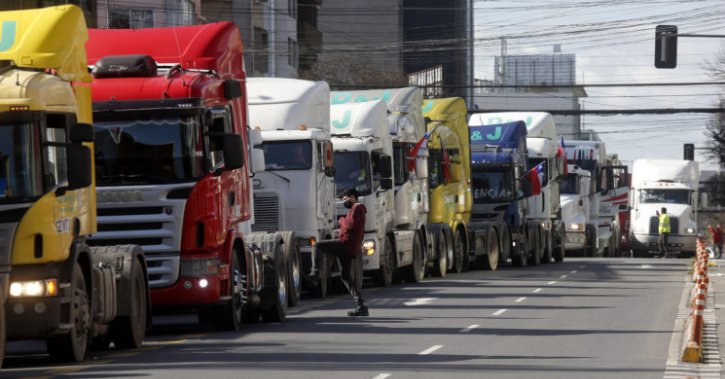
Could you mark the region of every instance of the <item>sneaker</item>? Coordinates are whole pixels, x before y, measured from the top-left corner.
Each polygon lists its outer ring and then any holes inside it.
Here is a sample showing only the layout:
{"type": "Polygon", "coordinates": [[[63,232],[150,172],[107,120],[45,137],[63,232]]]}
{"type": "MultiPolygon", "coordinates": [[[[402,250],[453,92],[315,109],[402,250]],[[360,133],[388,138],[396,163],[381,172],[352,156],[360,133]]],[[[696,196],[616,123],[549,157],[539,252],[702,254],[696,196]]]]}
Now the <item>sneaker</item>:
{"type": "Polygon", "coordinates": [[[348,311],[347,314],[347,315],[352,317],[363,316],[369,316],[368,308],[366,307],[360,307],[352,311],[348,311]]]}

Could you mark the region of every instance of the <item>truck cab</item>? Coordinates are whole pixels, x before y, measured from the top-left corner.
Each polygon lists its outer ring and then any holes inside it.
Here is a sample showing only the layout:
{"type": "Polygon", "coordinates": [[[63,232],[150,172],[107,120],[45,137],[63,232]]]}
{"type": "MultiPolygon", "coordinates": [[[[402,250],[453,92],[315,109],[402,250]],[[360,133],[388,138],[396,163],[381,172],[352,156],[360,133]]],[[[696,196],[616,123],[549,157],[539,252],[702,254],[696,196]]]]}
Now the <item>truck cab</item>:
{"type": "Polygon", "coordinates": [[[568,255],[575,255],[586,256],[591,254],[586,252],[590,249],[592,240],[591,233],[596,230],[596,218],[591,217],[592,199],[595,189],[592,179],[591,173],[574,164],[568,164],[567,173],[562,180],[560,193],[561,199],[562,219],[565,225],[566,230],[565,249],[568,255]]]}
{"type": "Polygon", "coordinates": [[[656,213],[664,207],[670,216],[671,231],[668,242],[668,252],[677,251],[682,256],[692,256],[696,249],[695,243],[697,232],[697,225],[699,178],[699,170],[697,162],[685,160],[665,159],[638,159],[633,163],[632,174],[632,184],[630,222],[630,243],[634,256],[647,256],[658,251],[659,220],[656,213]]]}

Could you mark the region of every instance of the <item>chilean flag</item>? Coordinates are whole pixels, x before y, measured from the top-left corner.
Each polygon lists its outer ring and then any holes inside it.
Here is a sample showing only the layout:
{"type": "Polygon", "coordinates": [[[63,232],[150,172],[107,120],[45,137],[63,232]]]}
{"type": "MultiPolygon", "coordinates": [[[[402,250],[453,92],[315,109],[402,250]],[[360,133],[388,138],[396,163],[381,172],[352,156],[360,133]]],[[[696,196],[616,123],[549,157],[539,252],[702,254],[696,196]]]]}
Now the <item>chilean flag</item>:
{"type": "Polygon", "coordinates": [[[421,148],[427,141],[430,137],[434,129],[433,129],[425,133],[421,140],[417,142],[406,156],[407,166],[407,171],[414,171],[416,168],[416,160],[418,153],[421,148]]]}
{"type": "Polygon", "coordinates": [[[523,177],[530,183],[531,187],[531,195],[539,195],[541,192],[541,180],[539,174],[543,172],[543,167],[544,161],[527,172],[523,177]]]}

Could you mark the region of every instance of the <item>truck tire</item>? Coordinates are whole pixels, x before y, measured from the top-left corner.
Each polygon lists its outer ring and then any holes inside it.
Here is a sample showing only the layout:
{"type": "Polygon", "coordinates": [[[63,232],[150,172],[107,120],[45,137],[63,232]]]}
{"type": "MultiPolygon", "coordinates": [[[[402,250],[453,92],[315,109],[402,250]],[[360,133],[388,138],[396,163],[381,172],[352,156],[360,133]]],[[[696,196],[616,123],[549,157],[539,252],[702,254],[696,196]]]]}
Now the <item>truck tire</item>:
{"type": "Polygon", "coordinates": [[[540,259],[540,244],[539,237],[538,228],[533,228],[529,230],[529,242],[527,258],[527,263],[531,266],[535,266],[539,263],[540,259]]]}
{"type": "Polygon", "coordinates": [[[416,231],[414,236],[413,245],[413,260],[412,264],[408,267],[408,275],[407,275],[409,282],[413,283],[417,283],[422,282],[425,276],[425,262],[423,258],[423,246],[420,235],[420,231],[416,231]]]}
{"type": "Polygon", "coordinates": [[[116,348],[121,349],[133,349],[140,348],[145,335],[147,323],[147,300],[146,295],[148,291],[147,283],[145,274],[141,264],[137,259],[133,259],[132,276],[132,286],[131,291],[132,295],[131,314],[127,316],[117,317],[112,323],[109,329],[109,335],[116,348]]]}
{"type": "Polygon", "coordinates": [[[302,288],[301,267],[301,259],[299,249],[294,238],[293,232],[287,231],[282,232],[283,248],[283,253],[287,260],[287,267],[288,271],[287,280],[288,287],[287,291],[288,295],[288,306],[291,307],[298,305],[301,297],[302,288]]]}
{"type": "Polygon", "coordinates": [[[314,297],[322,298],[326,298],[328,295],[330,287],[330,281],[332,260],[326,253],[322,253],[322,257],[320,258],[322,262],[321,267],[318,268],[318,275],[319,273],[318,283],[313,287],[312,292],[314,297]]]}
{"type": "Polygon", "coordinates": [[[565,255],[565,249],[564,242],[566,237],[565,235],[565,231],[561,229],[561,233],[557,243],[554,248],[553,255],[554,261],[558,263],[560,263],[564,261],[565,255]]]}
{"type": "Polygon", "coordinates": [[[239,253],[235,250],[232,255],[231,269],[230,270],[229,291],[231,298],[227,304],[217,307],[200,311],[200,319],[211,319],[214,325],[215,329],[222,331],[236,331],[240,329],[245,316],[245,302],[242,298],[244,292],[241,287],[246,286],[246,281],[243,279],[246,272],[240,262],[239,253]]]}
{"type": "Polygon", "coordinates": [[[380,252],[380,268],[374,272],[374,281],[377,286],[388,287],[393,283],[394,276],[397,265],[394,250],[394,246],[390,237],[391,236],[385,236],[385,243],[383,248],[380,252]]]}
{"type": "Polygon", "coordinates": [[[434,236],[435,250],[435,259],[432,271],[432,276],[437,277],[445,277],[448,269],[448,250],[449,248],[446,237],[442,229],[436,229],[434,236]]]}
{"type": "Polygon", "coordinates": [[[80,362],[85,358],[91,341],[90,333],[92,316],[91,313],[91,305],[84,275],[81,267],[79,263],[75,261],[72,276],[72,297],[70,307],[70,312],[71,328],[68,334],[50,338],[46,340],[47,349],[51,359],[62,362],[80,362]]]}
{"type": "Polygon", "coordinates": [[[284,255],[280,254],[265,262],[265,279],[270,275],[274,279],[274,287],[268,289],[264,289],[266,296],[271,296],[270,300],[271,306],[261,312],[262,319],[266,322],[283,322],[286,316],[288,305],[287,280],[288,270],[284,255]]]}
{"type": "Polygon", "coordinates": [[[542,253],[540,259],[540,263],[545,264],[551,263],[552,258],[553,240],[553,236],[549,236],[549,238],[544,237],[546,233],[540,232],[539,237],[540,235],[540,244],[542,253]]]}
{"type": "Polygon", "coordinates": [[[498,235],[494,228],[490,228],[489,231],[487,241],[488,249],[485,257],[482,257],[483,263],[483,268],[491,271],[495,271],[498,267],[500,258],[500,253],[498,235]]]}
{"type": "Polygon", "coordinates": [[[454,243],[453,260],[451,272],[456,273],[461,273],[467,270],[468,263],[467,258],[468,255],[465,249],[465,243],[460,244],[454,243]]]}
{"type": "Polygon", "coordinates": [[[511,236],[509,226],[504,224],[501,228],[500,237],[499,236],[500,259],[501,261],[506,262],[509,258],[513,258],[511,254],[512,249],[511,236]]]}

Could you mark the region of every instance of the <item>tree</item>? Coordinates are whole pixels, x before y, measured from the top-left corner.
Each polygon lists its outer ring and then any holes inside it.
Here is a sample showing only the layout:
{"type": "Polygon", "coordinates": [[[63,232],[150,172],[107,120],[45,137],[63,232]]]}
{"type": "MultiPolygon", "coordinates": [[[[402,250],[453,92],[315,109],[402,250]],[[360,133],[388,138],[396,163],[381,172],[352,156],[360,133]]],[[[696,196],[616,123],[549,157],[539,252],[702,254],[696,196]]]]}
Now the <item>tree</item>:
{"type": "MultiPolygon", "coordinates": [[[[720,166],[725,165],[725,114],[721,113],[715,113],[711,118],[707,125],[706,135],[710,138],[707,143],[706,157],[710,158],[718,162],[720,166]]],[[[710,206],[725,206],[725,172],[719,172],[701,185],[708,194],[710,206]]],[[[725,50],[721,50],[717,54],[714,59],[705,63],[704,67],[712,78],[716,80],[725,80],[725,50]]],[[[721,98],[718,101],[721,108],[725,103],[725,99],[721,98]]]]}
{"type": "Polygon", "coordinates": [[[358,86],[383,88],[407,86],[407,77],[398,69],[386,67],[385,65],[377,63],[363,54],[345,52],[347,53],[329,53],[321,54],[318,59],[313,65],[309,73],[302,75],[301,79],[316,80],[322,80],[327,81],[331,88],[343,88],[347,89],[358,86]]]}

